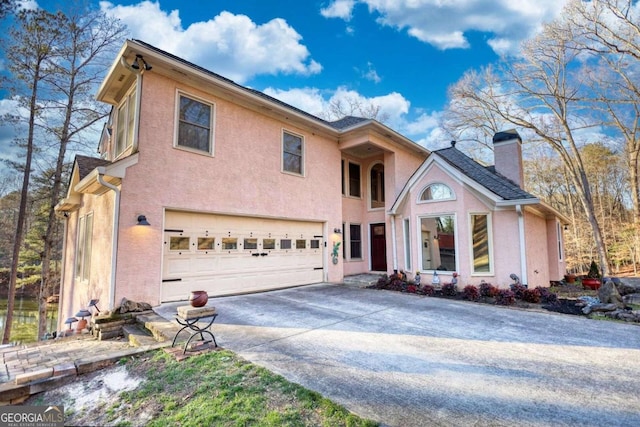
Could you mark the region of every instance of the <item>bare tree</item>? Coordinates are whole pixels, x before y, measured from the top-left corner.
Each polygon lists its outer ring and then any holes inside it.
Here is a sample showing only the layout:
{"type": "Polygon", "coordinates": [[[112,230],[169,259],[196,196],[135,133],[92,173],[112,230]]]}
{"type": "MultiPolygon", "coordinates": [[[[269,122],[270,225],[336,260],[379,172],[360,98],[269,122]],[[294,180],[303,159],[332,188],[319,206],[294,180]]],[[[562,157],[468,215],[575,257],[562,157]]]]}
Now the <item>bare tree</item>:
{"type": "Polygon", "coordinates": [[[589,76],[593,89],[590,100],[610,118],[610,125],[618,131],[626,146],[627,164],[629,171],[629,180],[634,208],[634,222],[640,225],[640,82],[637,77],[640,72],[640,17],[636,2],[629,0],[595,0],[591,2],[572,0],[566,6],[562,21],[556,24],[571,29],[576,47],[596,60],[600,66],[585,69],[585,75],[589,76]]]}
{"type": "Polygon", "coordinates": [[[346,96],[332,99],[328,105],[328,109],[320,114],[321,117],[327,120],[337,120],[349,116],[355,116],[377,120],[383,123],[389,119],[389,115],[381,112],[381,106],[373,103],[374,102],[366,102],[355,96],[348,95],[346,96]]]}
{"type": "MultiPolygon", "coordinates": [[[[9,342],[12,326],[13,314],[20,249],[23,241],[24,221],[26,216],[31,165],[35,146],[36,126],[36,120],[43,114],[39,102],[39,90],[43,81],[51,73],[51,62],[56,56],[56,48],[62,34],[56,24],[58,16],[42,10],[36,11],[21,11],[17,16],[17,26],[10,33],[10,37],[6,49],[9,69],[14,77],[11,89],[27,112],[27,136],[23,139],[25,151],[25,158],[19,210],[13,244],[10,279],[8,295],[7,312],[2,341],[3,345],[9,342]]],[[[13,116],[14,122],[22,122],[22,116],[13,116]]]]}
{"type": "Polygon", "coordinates": [[[106,17],[103,12],[77,9],[60,16],[59,28],[63,29],[64,38],[58,47],[59,58],[52,73],[47,76],[45,80],[50,88],[52,97],[46,106],[50,117],[46,131],[52,135],[57,144],[57,153],[55,157],[49,197],[48,218],[42,254],[42,279],[40,293],[40,306],[38,336],[43,336],[46,328],[46,301],[57,284],[57,275],[51,272],[53,250],[58,243],[56,232],[57,220],[54,209],[63,189],[62,179],[66,153],[69,145],[80,138],[82,133],[102,119],[108,114],[108,110],[94,101],[93,92],[100,82],[117,48],[121,45],[126,29],[118,20],[106,17]]]}
{"type": "Polygon", "coordinates": [[[598,125],[590,119],[588,105],[580,102],[579,96],[583,88],[583,81],[573,72],[576,57],[580,52],[573,47],[570,37],[548,24],[537,37],[524,43],[522,59],[511,63],[503,62],[499,72],[490,67],[478,72],[470,71],[450,89],[450,99],[454,102],[460,102],[477,112],[477,117],[495,117],[515,127],[528,130],[551,147],[560,158],[574,187],[591,228],[600,265],[605,275],[610,264],[603,237],[601,227],[595,214],[590,185],[580,150],[580,132],[598,125]]]}

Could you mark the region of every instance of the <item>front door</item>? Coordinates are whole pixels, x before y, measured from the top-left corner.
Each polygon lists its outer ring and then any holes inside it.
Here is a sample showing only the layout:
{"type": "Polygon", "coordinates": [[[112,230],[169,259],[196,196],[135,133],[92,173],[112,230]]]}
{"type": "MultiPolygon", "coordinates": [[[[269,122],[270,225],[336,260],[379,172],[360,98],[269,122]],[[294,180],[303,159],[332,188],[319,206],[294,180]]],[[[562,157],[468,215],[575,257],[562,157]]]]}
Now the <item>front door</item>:
{"type": "Polygon", "coordinates": [[[370,224],[371,248],[371,269],[374,271],[387,271],[386,252],[385,223],[370,224]]]}

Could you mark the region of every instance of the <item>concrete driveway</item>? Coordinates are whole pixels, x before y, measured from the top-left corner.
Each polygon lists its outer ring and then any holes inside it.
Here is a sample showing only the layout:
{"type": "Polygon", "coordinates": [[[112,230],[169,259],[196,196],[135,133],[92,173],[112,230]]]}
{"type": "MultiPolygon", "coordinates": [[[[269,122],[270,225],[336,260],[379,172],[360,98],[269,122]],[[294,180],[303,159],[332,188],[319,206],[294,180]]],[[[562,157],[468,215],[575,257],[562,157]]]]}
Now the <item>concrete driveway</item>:
{"type": "MultiPolygon", "coordinates": [[[[390,426],[636,426],[640,425],[640,326],[594,320],[573,316],[515,309],[337,285],[322,284],[272,292],[210,299],[208,305],[216,306],[219,315],[213,327],[219,345],[251,361],[340,403],[356,414],[390,426]]],[[[167,318],[183,303],[162,305],[159,311],[167,318]]]]}

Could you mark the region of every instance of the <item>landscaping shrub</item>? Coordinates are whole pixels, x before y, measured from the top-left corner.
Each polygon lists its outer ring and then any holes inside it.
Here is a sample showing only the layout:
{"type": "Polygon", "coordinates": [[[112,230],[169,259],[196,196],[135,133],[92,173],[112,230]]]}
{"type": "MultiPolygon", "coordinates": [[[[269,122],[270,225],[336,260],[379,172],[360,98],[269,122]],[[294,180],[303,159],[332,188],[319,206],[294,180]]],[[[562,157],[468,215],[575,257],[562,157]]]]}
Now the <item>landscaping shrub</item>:
{"type": "Polygon", "coordinates": [[[472,285],[467,285],[463,291],[464,298],[470,301],[477,301],[480,297],[480,293],[477,287],[472,285]]]}
{"type": "Polygon", "coordinates": [[[457,288],[456,284],[451,283],[447,283],[442,286],[442,294],[446,296],[456,296],[457,294],[457,288]]]}
{"type": "Polygon", "coordinates": [[[435,292],[435,288],[431,285],[428,284],[421,287],[418,293],[428,296],[433,296],[435,292]]]}
{"type": "Polygon", "coordinates": [[[517,299],[524,299],[524,294],[527,289],[524,285],[520,284],[515,284],[510,286],[511,290],[514,292],[516,300],[517,299]]]}
{"type": "Polygon", "coordinates": [[[387,287],[389,283],[389,279],[387,275],[385,274],[379,278],[375,286],[378,289],[387,289],[387,287]]]}
{"type": "Polygon", "coordinates": [[[484,297],[497,297],[500,291],[498,288],[489,283],[483,282],[482,282],[479,287],[479,291],[481,296],[484,297]]]}
{"type": "Polygon", "coordinates": [[[387,289],[398,291],[404,290],[405,288],[406,283],[402,280],[401,276],[397,274],[392,274],[389,278],[389,284],[387,289]]]}
{"type": "Polygon", "coordinates": [[[535,288],[539,291],[540,297],[541,302],[547,304],[552,304],[557,302],[558,300],[557,294],[551,292],[548,288],[542,287],[535,288]]]}
{"type": "Polygon", "coordinates": [[[408,286],[407,284],[406,291],[409,293],[416,293],[417,289],[418,288],[414,285],[416,284],[409,284],[408,286]]]}
{"type": "Polygon", "coordinates": [[[540,301],[540,293],[538,289],[525,289],[523,293],[522,300],[526,302],[533,303],[539,303],[540,301]]]}
{"type": "Polygon", "coordinates": [[[515,303],[515,293],[509,289],[501,289],[503,290],[499,290],[497,295],[496,296],[496,303],[500,305],[511,305],[515,303]]]}

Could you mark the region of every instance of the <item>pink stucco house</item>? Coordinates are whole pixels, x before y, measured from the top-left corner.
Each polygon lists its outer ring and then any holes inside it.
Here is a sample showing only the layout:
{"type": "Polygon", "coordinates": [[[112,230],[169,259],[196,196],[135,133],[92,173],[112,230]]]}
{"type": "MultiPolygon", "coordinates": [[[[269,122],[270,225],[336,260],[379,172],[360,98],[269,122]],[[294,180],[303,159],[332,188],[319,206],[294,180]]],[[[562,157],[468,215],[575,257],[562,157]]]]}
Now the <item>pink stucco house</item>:
{"type": "Polygon", "coordinates": [[[432,152],[375,120],[352,117],[328,122],[140,41],[127,40],[98,91],[97,99],[113,106],[99,145],[100,158],[76,157],[67,194],[55,208],[66,223],[59,319],[65,319],[96,298],[107,309],[116,306],[123,297],[152,304],[188,299],[190,290],[203,289],[215,296],[323,282],[340,283],[346,275],[368,272],[421,271],[428,278],[436,269],[444,282],[458,271],[461,284],[477,284],[482,280],[508,287],[512,272],[530,286],[546,286],[563,275],[562,216],[522,188],[521,137],[513,130],[495,136],[495,168],[482,167],[453,146],[432,152]]]}

